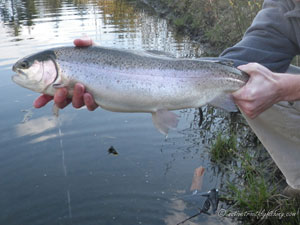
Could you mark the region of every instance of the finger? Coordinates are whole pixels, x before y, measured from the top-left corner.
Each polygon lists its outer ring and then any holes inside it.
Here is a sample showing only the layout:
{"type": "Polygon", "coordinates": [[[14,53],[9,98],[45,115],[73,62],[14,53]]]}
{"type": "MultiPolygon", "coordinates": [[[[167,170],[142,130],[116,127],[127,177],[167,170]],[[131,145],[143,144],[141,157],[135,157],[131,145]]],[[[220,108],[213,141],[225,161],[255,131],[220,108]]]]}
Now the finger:
{"type": "Polygon", "coordinates": [[[75,46],[80,47],[85,47],[92,46],[93,44],[93,43],[92,39],[75,39],[73,43],[74,43],[75,46]]]}
{"type": "Polygon", "coordinates": [[[262,112],[256,112],[254,113],[245,113],[250,119],[254,119],[262,112]]]}
{"type": "Polygon", "coordinates": [[[40,108],[47,104],[47,103],[53,99],[53,96],[51,96],[43,94],[44,95],[39,96],[34,102],[33,104],[35,108],[40,108]]]}
{"type": "Polygon", "coordinates": [[[79,83],[76,83],[74,87],[74,91],[72,99],[72,103],[73,107],[78,108],[82,107],[84,105],[84,101],[83,97],[85,89],[83,85],[79,83]]]}
{"type": "Polygon", "coordinates": [[[255,118],[265,110],[263,107],[259,106],[254,106],[252,102],[240,101],[236,101],[236,103],[239,107],[242,112],[248,117],[251,119],[253,119],[255,118]]]}
{"type": "Polygon", "coordinates": [[[253,119],[254,118],[254,114],[246,109],[246,108],[243,107],[243,105],[238,105],[240,110],[244,113],[243,114],[247,116],[248,118],[253,119]]]}
{"type": "Polygon", "coordinates": [[[257,63],[249,63],[247,64],[238,66],[237,68],[247,73],[251,76],[254,71],[257,71],[260,65],[257,63]]]}
{"type": "Polygon", "coordinates": [[[72,100],[71,99],[67,99],[62,102],[60,103],[55,103],[58,108],[63,109],[64,108],[71,103],[72,100]]]}
{"type": "Polygon", "coordinates": [[[236,67],[239,69],[247,73],[251,76],[258,74],[258,72],[270,72],[270,70],[264,66],[258,63],[250,63],[236,67]]]}
{"type": "Polygon", "coordinates": [[[84,102],[88,109],[88,110],[93,111],[98,107],[98,106],[94,100],[92,95],[88,93],[84,93],[84,102]]]}
{"type": "Polygon", "coordinates": [[[57,90],[54,96],[54,101],[57,106],[62,109],[63,108],[68,105],[71,101],[72,100],[67,98],[68,94],[68,92],[66,88],[61,88],[57,90]]]}

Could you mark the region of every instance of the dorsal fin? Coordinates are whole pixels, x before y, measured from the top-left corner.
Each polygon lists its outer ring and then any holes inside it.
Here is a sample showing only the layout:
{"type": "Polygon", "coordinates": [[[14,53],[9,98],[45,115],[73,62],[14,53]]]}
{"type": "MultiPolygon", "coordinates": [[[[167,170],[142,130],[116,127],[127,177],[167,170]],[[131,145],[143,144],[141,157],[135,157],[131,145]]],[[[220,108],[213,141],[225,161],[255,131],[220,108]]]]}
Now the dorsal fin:
{"type": "Polygon", "coordinates": [[[207,57],[208,58],[203,57],[205,58],[198,58],[197,60],[206,62],[217,63],[223,65],[229,66],[232,67],[234,66],[234,61],[232,60],[219,58],[215,58],[211,57],[213,58],[207,57]]]}

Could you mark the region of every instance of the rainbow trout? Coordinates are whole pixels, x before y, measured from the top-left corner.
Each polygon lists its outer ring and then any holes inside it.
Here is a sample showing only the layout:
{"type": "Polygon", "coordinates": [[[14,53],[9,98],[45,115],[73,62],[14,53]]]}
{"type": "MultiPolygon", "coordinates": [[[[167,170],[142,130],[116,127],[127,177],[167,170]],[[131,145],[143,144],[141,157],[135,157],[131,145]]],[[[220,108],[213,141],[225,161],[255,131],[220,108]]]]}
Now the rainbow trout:
{"type": "Polygon", "coordinates": [[[169,128],[177,127],[178,118],[171,110],[200,107],[208,103],[225,109],[229,111],[236,111],[237,109],[230,94],[242,87],[248,81],[248,75],[241,71],[225,63],[193,59],[180,59],[151,55],[152,54],[91,46],[93,47],[60,47],[47,50],[25,57],[14,64],[13,69],[17,74],[12,77],[13,81],[19,85],[37,92],[54,95],[56,89],[62,87],[68,88],[70,98],[75,83],[79,82],[85,85],[87,92],[91,93],[99,106],[110,111],[121,112],[145,112],[152,113],[153,122],[161,133],[167,134],[169,128]]]}

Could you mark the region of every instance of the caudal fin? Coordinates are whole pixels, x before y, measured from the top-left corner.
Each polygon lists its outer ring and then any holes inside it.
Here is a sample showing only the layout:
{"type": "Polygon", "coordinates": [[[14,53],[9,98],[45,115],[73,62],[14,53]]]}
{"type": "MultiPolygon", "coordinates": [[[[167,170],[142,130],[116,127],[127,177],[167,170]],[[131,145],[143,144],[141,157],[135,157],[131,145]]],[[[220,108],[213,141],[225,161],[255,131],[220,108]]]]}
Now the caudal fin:
{"type": "Polygon", "coordinates": [[[224,109],[229,112],[237,112],[238,110],[238,109],[235,103],[231,94],[229,92],[228,94],[224,94],[217,97],[212,101],[208,103],[211,105],[220,108],[224,109]]]}

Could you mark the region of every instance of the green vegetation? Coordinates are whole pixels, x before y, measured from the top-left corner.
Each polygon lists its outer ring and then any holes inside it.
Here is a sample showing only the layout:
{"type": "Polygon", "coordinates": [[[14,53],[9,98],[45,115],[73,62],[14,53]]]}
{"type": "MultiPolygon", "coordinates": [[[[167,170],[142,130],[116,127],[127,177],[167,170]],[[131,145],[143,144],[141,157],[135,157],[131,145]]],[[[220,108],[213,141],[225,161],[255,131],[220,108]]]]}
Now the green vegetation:
{"type": "Polygon", "coordinates": [[[295,57],[292,62],[293,65],[300,67],[300,56],[299,55],[295,57]]]}
{"type": "Polygon", "coordinates": [[[211,160],[214,162],[223,162],[231,159],[234,152],[236,152],[237,149],[236,136],[233,135],[228,138],[224,138],[220,133],[217,137],[216,141],[212,146],[210,154],[211,156],[211,160]]]}
{"type": "Polygon", "coordinates": [[[227,47],[231,46],[240,40],[246,30],[250,25],[253,19],[262,6],[263,0],[243,0],[245,1],[237,0],[148,0],[149,4],[155,7],[157,12],[158,11],[171,22],[179,32],[185,32],[202,42],[209,43],[213,48],[213,55],[218,55],[227,47]]]}
{"type": "Polygon", "coordinates": [[[249,150],[244,149],[239,146],[235,136],[231,136],[227,139],[219,135],[216,140],[211,149],[211,160],[216,163],[218,167],[223,167],[227,169],[228,176],[222,182],[226,184],[222,187],[222,195],[221,199],[228,204],[228,207],[226,216],[239,220],[244,224],[264,224],[268,225],[291,224],[300,224],[300,200],[292,199],[282,195],[282,189],[286,186],[283,176],[264,148],[257,150],[249,150]],[[214,157],[219,157],[216,161],[214,157]]]}
{"type": "Polygon", "coordinates": [[[242,188],[238,187],[233,184],[228,185],[228,189],[231,190],[232,197],[235,203],[231,206],[227,212],[227,216],[230,216],[230,214],[238,211],[241,215],[234,219],[238,219],[244,223],[242,224],[268,224],[272,225],[291,224],[300,224],[300,217],[299,212],[300,202],[295,199],[291,199],[277,193],[276,189],[270,190],[268,186],[263,177],[255,177],[252,175],[251,179],[247,185],[242,188]]]}

